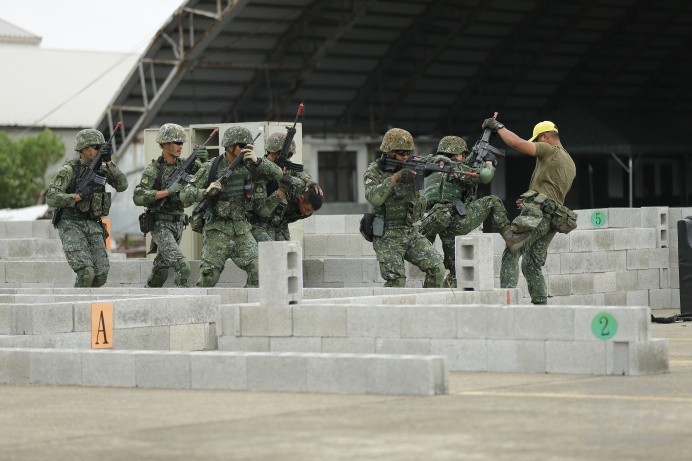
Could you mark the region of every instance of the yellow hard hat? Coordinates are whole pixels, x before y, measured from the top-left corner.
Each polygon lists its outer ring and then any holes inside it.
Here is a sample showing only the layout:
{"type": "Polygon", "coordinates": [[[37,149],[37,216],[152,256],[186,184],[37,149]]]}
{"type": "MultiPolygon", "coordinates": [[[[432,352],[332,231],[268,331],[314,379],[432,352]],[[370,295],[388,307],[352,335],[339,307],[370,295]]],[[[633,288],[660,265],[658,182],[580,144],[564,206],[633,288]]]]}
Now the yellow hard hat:
{"type": "Polygon", "coordinates": [[[529,143],[533,141],[540,135],[546,132],[559,132],[556,126],[553,122],[549,121],[543,121],[536,124],[533,130],[533,136],[529,139],[529,143]]]}

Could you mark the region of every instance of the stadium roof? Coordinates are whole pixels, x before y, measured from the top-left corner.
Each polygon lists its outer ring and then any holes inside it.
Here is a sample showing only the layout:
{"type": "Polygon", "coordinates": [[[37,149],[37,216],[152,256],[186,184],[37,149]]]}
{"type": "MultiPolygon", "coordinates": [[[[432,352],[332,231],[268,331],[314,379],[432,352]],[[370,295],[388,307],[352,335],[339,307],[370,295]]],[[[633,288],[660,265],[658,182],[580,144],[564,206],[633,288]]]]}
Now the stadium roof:
{"type": "Polygon", "coordinates": [[[672,0],[662,3],[648,0],[397,0],[190,0],[181,6],[159,31],[97,124],[105,132],[121,117],[125,122],[124,143],[129,143],[140,129],[168,122],[185,124],[265,120],[292,120],[299,102],[305,102],[304,134],[353,133],[380,134],[393,125],[407,129],[415,135],[478,135],[480,122],[497,110],[507,126],[528,138],[534,123],[548,118],[556,122],[569,145],[584,153],[636,153],[658,148],[670,152],[686,152],[690,144],[682,137],[692,118],[689,63],[692,59],[692,1],[672,0]]]}

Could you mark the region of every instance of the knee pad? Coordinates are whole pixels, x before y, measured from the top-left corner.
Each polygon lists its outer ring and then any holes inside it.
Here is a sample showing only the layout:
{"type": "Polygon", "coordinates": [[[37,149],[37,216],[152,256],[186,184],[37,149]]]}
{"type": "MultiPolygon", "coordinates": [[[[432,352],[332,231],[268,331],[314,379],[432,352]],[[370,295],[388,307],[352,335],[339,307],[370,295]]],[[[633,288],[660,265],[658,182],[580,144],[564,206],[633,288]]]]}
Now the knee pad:
{"type": "Polygon", "coordinates": [[[175,275],[175,285],[178,287],[188,287],[188,280],[190,273],[190,266],[186,259],[182,259],[176,263],[174,267],[175,275]]]}
{"type": "Polygon", "coordinates": [[[168,277],[168,272],[169,274],[168,268],[160,268],[153,270],[148,279],[147,283],[147,287],[162,287],[168,277]]]}
{"type": "Polygon", "coordinates": [[[76,275],[77,275],[75,283],[75,287],[91,287],[94,280],[94,268],[89,266],[80,269],[76,271],[76,275]]]}
{"type": "Polygon", "coordinates": [[[217,283],[221,273],[218,269],[213,269],[202,272],[202,273],[197,283],[197,287],[214,287],[217,283]]]}
{"type": "Polygon", "coordinates": [[[92,282],[92,287],[100,287],[104,285],[106,283],[107,279],[107,274],[101,274],[103,275],[99,275],[95,276],[92,282]]]}
{"type": "Polygon", "coordinates": [[[445,269],[443,264],[439,264],[439,265],[427,270],[426,273],[426,277],[423,286],[425,288],[438,288],[443,286],[444,277],[445,273],[445,269]]]}

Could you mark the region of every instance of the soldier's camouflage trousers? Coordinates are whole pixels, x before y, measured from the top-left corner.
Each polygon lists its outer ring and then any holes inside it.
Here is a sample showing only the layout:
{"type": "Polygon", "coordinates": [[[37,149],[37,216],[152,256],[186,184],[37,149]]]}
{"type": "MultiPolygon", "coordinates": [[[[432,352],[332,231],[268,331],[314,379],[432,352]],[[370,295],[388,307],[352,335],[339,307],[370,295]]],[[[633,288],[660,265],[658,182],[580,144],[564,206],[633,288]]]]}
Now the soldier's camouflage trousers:
{"type": "Polygon", "coordinates": [[[103,236],[103,228],[99,222],[91,220],[72,220],[64,218],[58,222],[57,226],[67,261],[76,275],[75,287],[99,287],[105,284],[109,270],[109,262],[103,236]]]}
{"type": "Polygon", "coordinates": [[[455,254],[455,236],[468,234],[482,224],[488,216],[492,217],[493,223],[498,230],[510,224],[503,204],[497,196],[491,195],[473,201],[466,206],[466,215],[460,216],[454,209],[453,204],[436,204],[422,220],[420,230],[431,242],[435,241],[435,236],[439,234],[442,243],[444,258],[444,266],[449,272],[445,281],[445,286],[456,287],[455,254]]]}
{"type": "Polygon", "coordinates": [[[174,286],[181,287],[185,287],[189,286],[188,280],[190,272],[190,267],[187,259],[180,250],[179,245],[184,229],[183,222],[157,221],[151,231],[152,240],[157,246],[157,255],[154,260],[152,271],[147,282],[147,287],[162,287],[168,277],[169,268],[173,267],[175,275],[174,286]]]}
{"type": "Polygon", "coordinates": [[[545,303],[548,297],[546,282],[541,269],[545,265],[549,245],[556,233],[551,224],[551,217],[546,215],[532,232],[530,239],[518,250],[514,253],[505,248],[502,258],[500,275],[502,288],[514,288],[518,285],[519,265],[519,260],[521,257],[521,271],[526,279],[532,304],[545,303]]]}
{"type": "Polygon", "coordinates": [[[406,282],[405,261],[409,261],[427,274],[423,287],[441,287],[444,275],[444,269],[442,258],[429,241],[414,227],[410,226],[403,228],[385,229],[383,237],[375,237],[373,247],[377,255],[381,275],[387,287],[404,287],[406,282]]]}
{"type": "Polygon", "coordinates": [[[258,244],[249,229],[248,223],[248,231],[236,235],[231,226],[227,226],[227,233],[217,229],[205,228],[203,236],[203,246],[200,267],[201,276],[196,286],[211,287],[215,286],[225,266],[226,260],[230,258],[236,265],[247,273],[247,279],[245,287],[259,287],[258,264],[258,244]]]}
{"type": "Polygon", "coordinates": [[[258,243],[268,241],[290,241],[290,233],[287,225],[283,225],[277,228],[267,223],[260,224],[262,225],[253,224],[252,229],[252,233],[258,243]]]}

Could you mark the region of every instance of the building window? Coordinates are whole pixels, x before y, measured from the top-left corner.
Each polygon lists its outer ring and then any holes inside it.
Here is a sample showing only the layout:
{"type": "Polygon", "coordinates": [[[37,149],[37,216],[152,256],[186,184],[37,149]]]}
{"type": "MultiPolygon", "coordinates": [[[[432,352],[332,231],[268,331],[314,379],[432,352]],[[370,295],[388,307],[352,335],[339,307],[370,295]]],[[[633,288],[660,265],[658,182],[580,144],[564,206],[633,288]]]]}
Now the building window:
{"type": "Polygon", "coordinates": [[[356,151],[347,151],[320,151],[318,154],[318,176],[320,184],[323,185],[324,195],[325,202],[356,202],[358,186],[356,155],[356,151]]]}

